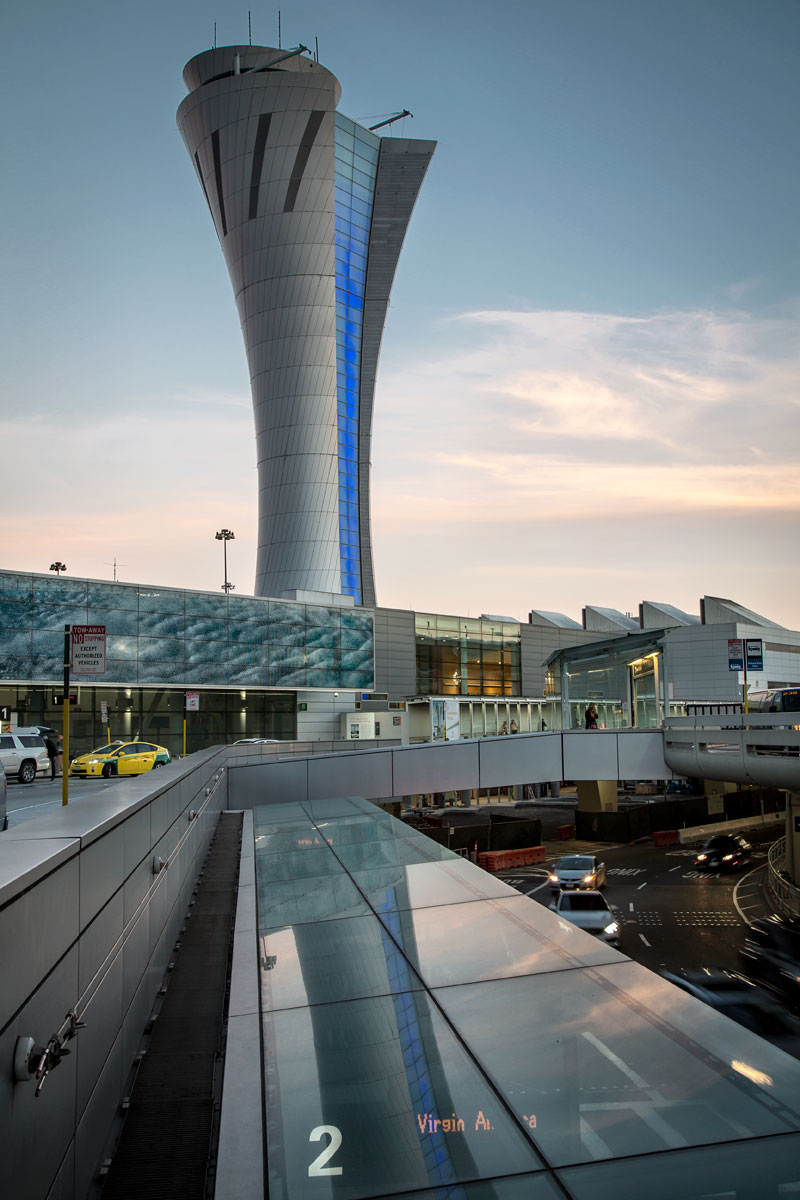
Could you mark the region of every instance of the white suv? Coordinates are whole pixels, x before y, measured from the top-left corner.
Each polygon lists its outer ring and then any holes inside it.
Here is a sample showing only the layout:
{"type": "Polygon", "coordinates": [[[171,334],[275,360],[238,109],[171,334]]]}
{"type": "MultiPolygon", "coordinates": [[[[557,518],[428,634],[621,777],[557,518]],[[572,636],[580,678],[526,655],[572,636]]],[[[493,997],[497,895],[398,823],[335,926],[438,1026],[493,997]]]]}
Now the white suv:
{"type": "Polygon", "coordinates": [[[42,737],[34,734],[9,732],[0,735],[0,760],[8,778],[16,777],[20,783],[33,783],[38,774],[44,776],[50,772],[49,757],[42,737]]]}

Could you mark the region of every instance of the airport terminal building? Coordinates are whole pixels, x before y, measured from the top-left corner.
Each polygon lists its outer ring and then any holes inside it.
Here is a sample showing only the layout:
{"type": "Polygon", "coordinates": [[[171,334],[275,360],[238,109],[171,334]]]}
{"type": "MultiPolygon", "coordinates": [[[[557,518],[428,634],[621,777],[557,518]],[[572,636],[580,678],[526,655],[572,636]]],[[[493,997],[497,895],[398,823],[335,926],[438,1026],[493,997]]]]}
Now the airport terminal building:
{"type": "Polygon", "coordinates": [[[666,605],[640,605],[640,622],[608,609],[584,608],[581,623],[562,614],[531,611],[526,622],[489,614],[478,618],[355,605],[349,596],[296,593],[296,599],[253,597],[0,570],[0,702],[6,725],[61,724],[64,625],[95,624],[106,627],[106,671],[102,677],[73,675],[72,746],[78,754],[110,738],[153,740],[180,754],[187,691],[199,692],[199,708],[188,716],[187,752],[252,736],[305,742],[385,744],[582,727],[586,705],[595,703],[601,728],[656,728],[667,712],[682,713],[687,703],[739,703],[742,697],[743,672],[729,670],[728,639],[760,638],[764,653],[763,671],[747,679],[750,688],[790,685],[800,680],[800,633],[779,627],[733,602],[705,596],[700,620],[666,605]]]}

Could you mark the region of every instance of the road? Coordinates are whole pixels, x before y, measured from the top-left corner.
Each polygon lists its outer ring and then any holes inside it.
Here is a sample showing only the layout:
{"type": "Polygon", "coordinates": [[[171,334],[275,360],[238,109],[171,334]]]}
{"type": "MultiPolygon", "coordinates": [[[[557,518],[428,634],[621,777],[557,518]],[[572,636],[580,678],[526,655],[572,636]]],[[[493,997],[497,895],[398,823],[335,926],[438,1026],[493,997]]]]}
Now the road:
{"type": "MultiPolygon", "coordinates": [[[[25,821],[60,809],[62,805],[62,781],[60,776],[54,782],[48,778],[40,779],[29,785],[24,785],[12,780],[8,780],[7,799],[7,807],[9,828],[17,827],[25,821]]],[[[124,786],[127,781],[123,778],[113,778],[106,780],[100,778],[91,780],[75,778],[69,779],[69,798],[70,802],[100,795],[109,788],[124,786]]]]}
{"type": "MultiPolygon", "coordinates": [[[[707,874],[693,869],[696,850],[678,846],[661,848],[646,844],[608,848],[598,854],[607,866],[606,899],[618,907],[622,932],[620,950],[655,971],[683,967],[720,967],[739,970],[738,950],[748,921],[765,910],[758,896],[769,845],[775,840],[775,830],[758,831],[751,839],[755,849],[751,866],[736,874],[707,874]]],[[[529,868],[527,872],[504,872],[503,879],[547,906],[551,898],[545,868],[529,868]]],[[[583,853],[591,849],[582,843],[583,853]]]]}
{"type": "MultiPolygon", "coordinates": [[[[619,910],[621,952],[655,972],[680,972],[681,968],[719,968],[742,971],[739,949],[750,920],[769,913],[762,891],[768,849],[777,836],[776,829],[751,833],[750,840],[754,847],[752,863],[740,874],[707,874],[693,869],[697,850],[678,846],[659,848],[649,845],[619,846],[595,850],[581,842],[580,853],[596,852],[607,868],[606,900],[619,910]]],[[[552,901],[545,867],[503,873],[502,877],[518,890],[546,906],[552,901]]],[[[800,1022],[795,1039],[782,1042],[783,1047],[800,1059],[800,1022]]],[[[794,1023],[787,1012],[787,1022],[794,1023]]]]}

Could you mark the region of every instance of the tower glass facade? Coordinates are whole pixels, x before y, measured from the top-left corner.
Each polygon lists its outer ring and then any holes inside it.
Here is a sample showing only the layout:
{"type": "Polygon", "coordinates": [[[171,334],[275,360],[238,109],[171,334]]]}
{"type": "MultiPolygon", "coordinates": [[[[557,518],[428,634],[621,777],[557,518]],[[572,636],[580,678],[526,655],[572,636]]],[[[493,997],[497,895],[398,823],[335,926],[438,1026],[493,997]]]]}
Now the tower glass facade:
{"type": "Polygon", "coordinates": [[[341,593],[353,596],[357,604],[362,603],[359,512],[358,508],[359,410],[361,351],[368,250],[380,141],[378,137],[338,112],[335,116],[335,182],[336,357],[337,379],[339,501],[339,526],[341,593]]]}

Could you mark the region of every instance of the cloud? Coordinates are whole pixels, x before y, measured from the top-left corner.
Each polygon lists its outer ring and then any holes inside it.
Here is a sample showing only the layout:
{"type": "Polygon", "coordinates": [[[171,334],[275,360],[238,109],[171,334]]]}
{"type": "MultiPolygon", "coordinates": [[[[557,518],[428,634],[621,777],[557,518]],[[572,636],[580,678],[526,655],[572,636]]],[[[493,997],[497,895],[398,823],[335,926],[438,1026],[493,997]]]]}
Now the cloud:
{"type": "Polygon", "coordinates": [[[67,563],[70,575],[109,578],[113,557],[118,559],[120,579],[217,589],[222,559],[213,535],[223,524],[235,530],[240,541],[228,549],[232,575],[241,591],[252,592],[255,556],[257,489],[252,409],[248,397],[204,394],[151,396],[134,400],[125,415],[75,422],[69,417],[14,416],[0,423],[0,439],[5,446],[27,447],[29,453],[6,457],[3,479],[6,496],[14,498],[14,519],[5,523],[3,567],[42,572],[56,556],[67,563]]]}
{"type": "Polygon", "coordinates": [[[579,614],[582,603],[602,603],[629,609],[642,598],[637,580],[651,595],[694,611],[702,593],[733,594],[796,628],[797,571],[791,545],[796,543],[800,508],[799,434],[800,322],[792,311],[767,319],[739,311],[662,313],[644,317],[597,313],[499,311],[461,313],[443,326],[440,354],[381,364],[373,453],[373,527],[379,595],[385,603],[441,605],[440,611],[525,611],[533,605],[579,614]]]}
{"type": "Polygon", "coordinates": [[[423,490],[444,499],[455,496],[481,520],[488,518],[487,490],[501,485],[519,498],[534,499],[549,518],[569,516],[601,491],[604,512],[677,510],[716,510],[742,506],[800,505],[798,482],[798,323],[791,319],[766,321],[742,314],[674,313],[645,318],[569,312],[481,312],[464,314],[450,325],[461,345],[446,348],[438,359],[386,370],[377,405],[375,496],[377,513],[390,515],[400,479],[414,508],[423,490]],[[471,335],[466,344],[458,336],[465,327],[471,335]]]}
{"type": "MultiPolygon", "coordinates": [[[[670,602],[694,612],[703,593],[730,595],[796,629],[799,586],[796,558],[800,488],[798,465],[798,319],[790,313],[768,320],[737,311],[670,313],[639,317],[597,313],[504,311],[462,313],[439,327],[439,353],[383,360],[378,382],[373,449],[373,536],[379,602],[453,613],[558,609],[579,617],[582,604],[597,603],[632,611],[643,597],[670,602]]],[[[109,578],[116,555],[122,579],[217,590],[223,578],[220,548],[212,535],[225,524],[238,536],[229,548],[229,573],[241,593],[253,590],[257,531],[257,483],[253,418],[248,394],[210,392],[132,396],[124,413],[78,424],[69,417],[15,413],[0,424],[1,444],[25,449],[4,459],[5,521],[3,567],[42,571],[58,556],[79,576],[109,578]]]]}

